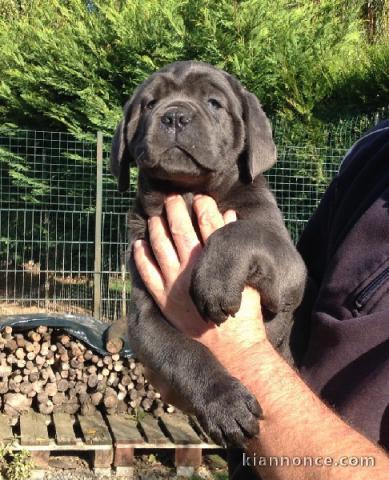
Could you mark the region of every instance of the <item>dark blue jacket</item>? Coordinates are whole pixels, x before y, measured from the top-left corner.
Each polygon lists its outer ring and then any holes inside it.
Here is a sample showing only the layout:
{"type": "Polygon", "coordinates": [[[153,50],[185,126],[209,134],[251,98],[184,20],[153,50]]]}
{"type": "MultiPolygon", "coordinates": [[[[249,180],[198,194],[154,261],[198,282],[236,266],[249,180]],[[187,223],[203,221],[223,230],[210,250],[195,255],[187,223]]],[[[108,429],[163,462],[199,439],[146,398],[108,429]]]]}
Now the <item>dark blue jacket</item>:
{"type": "Polygon", "coordinates": [[[316,393],[339,413],[348,423],[375,442],[389,449],[389,119],[376,127],[359,140],[350,150],[343,161],[339,173],[328,189],[317,210],[305,229],[298,245],[299,250],[307,264],[309,275],[316,288],[314,298],[304,300],[313,305],[309,319],[310,326],[307,347],[301,366],[301,375],[316,393]]]}
{"type": "MultiPolygon", "coordinates": [[[[389,451],[389,119],[369,132],[356,143],[345,156],[338,174],[327,190],[317,210],[307,225],[298,244],[298,248],[306,263],[310,279],[305,298],[297,315],[292,336],[297,355],[301,357],[300,372],[307,384],[354,428],[389,451]]],[[[257,477],[250,468],[242,466],[242,451],[230,449],[228,453],[229,472],[231,480],[253,480],[257,477]]]]}

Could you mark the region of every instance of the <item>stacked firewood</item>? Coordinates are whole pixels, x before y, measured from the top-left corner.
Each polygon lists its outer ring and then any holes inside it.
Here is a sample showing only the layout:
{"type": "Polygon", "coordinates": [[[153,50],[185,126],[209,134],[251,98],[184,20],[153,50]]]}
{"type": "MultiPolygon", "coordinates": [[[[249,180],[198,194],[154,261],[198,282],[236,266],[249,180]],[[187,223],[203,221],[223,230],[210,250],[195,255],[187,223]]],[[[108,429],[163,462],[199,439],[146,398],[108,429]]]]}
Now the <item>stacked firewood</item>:
{"type": "Polygon", "coordinates": [[[160,395],[145,378],[143,366],[134,359],[121,358],[119,354],[102,356],[89,349],[80,341],[61,331],[42,325],[33,330],[18,332],[7,326],[0,332],[0,405],[4,413],[16,421],[18,415],[32,408],[44,414],[63,412],[71,414],[80,413],[84,415],[92,414],[96,408],[109,414],[118,413],[136,414],[143,411],[151,412],[156,416],[162,415],[165,411],[171,412],[175,409],[161,400],[160,395]]]}

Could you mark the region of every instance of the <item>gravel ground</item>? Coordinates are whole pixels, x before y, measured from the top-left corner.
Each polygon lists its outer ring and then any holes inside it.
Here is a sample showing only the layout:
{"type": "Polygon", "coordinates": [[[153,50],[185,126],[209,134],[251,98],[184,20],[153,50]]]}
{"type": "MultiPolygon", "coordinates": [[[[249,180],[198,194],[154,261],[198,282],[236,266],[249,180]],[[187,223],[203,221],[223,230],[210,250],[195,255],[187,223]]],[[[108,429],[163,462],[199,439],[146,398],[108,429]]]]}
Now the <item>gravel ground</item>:
{"type": "MultiPolygon", "coordinates": [[[[66,470],[55,469],[46,473],[44,480],[108,480],[119,479],[113,472],[111,476],[101,475],[96,475],[89,470],[84,469],[66,470]]],[[[178,477],[171,469],[165,468],[153,468],[152,471],[135,472],[133,480],[184,480],[188,480],[188,478],[182,477],[178,477]]],[[[214,475],[207,470],[205,466],[200,468],[194,477],[195,480],[213,480],[215,479],[214,475]]],[[[120,480],[125,480],[125,477],[120,477],[120,480]]]]}
{"type": "Polygon", "coordinates": [[[103,480],[107,480],[115,477],[104,477],[94,474],[92,470],[90,470],[88,463],[85,459],[77,456],[64,455],[64,456],[50,456],[49,466],[50,468],[45,475],[45,480],[103,480]]]}
{"type": "Polygon", "coordinates": [[[57,469],[52,471],[47,472],[44,478],[46,480],[109,480],[115,478],[114,476],[106,477],[108,476],[99,476],[94,474],[90,471],[86,470],[73,470],[75,471],[69,470],[66,471],[57,469]]]}
{"type": "MultiPolygon", "coordinates": [[[[44,480],[109,480],[118,479],[113,472],[110,476],[104,475],[96,475],[90,469],[88,463],[84,458],[68,456],[51,456],[49,464],[50,468],[45,475],[44,480]]],[[[176,477],[175,469],[171,463],[170,457],[163,455],[160,457],[153,455],[143,455],[135,458],[134,467],[134,476],[133,480],[184,480],[184,477],[176,477]]],[[[225,462],[219,456],[216,462],[212,455],[204,457],[204,464],[195,473],[191,480],[227,480],[225,462]]],[[[125,476],[120,478],[125,480],[125,476]]]]}

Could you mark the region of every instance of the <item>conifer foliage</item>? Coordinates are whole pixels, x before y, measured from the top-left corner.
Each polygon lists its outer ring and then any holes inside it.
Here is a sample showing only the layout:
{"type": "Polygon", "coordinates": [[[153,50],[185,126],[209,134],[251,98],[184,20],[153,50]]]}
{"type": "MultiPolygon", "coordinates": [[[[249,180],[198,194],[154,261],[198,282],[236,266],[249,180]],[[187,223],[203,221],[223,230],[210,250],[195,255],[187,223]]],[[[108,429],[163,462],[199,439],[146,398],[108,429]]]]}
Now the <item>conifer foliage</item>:
{"type": "Polygon", "coordinates": [[[179,59],[197,59],[212,63],[236,75],[251,90],[259,96],[267,112],[288,118],[309,119],[335,99],[340,104],[386,103],[388,99],[389,54],[386,33],[381,31],[373,43],[369,42],[363,18],[364,1],[356,0],[260,0],[18,0],[0,0],[0,122],[6,126],[13,125],[24,128],[66,130],[82,137],[99,129],[110,135],[115,127],[125,100],[149,74],[166,64],[179,59]]]}

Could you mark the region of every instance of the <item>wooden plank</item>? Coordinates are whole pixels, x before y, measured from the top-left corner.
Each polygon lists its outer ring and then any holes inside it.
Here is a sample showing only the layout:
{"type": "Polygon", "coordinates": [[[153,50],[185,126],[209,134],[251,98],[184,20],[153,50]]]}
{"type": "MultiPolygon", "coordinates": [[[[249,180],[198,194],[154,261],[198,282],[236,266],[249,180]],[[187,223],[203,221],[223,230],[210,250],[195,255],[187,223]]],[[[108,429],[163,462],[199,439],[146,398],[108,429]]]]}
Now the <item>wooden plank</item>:
{"type": "Polygon", "coordinates": [[[113,451],[112,446],[110,449],[104,450],[98,450],[94,451],[93,466],[95,473],[102,475],[110,475],[111,466],[113,459],[113,451]],[[97,472],[97,469],[101,471],[97,472]]]}
{"type": "Polygon", "coordinates": [[[50,455],[50,451],[32,451],[34,452],[30,452],[31,458],[34,464],[34,467],[38,469],[47,469],[49,461],[50,455]]]}
{"type": "Polygon", "coordinates": [[[128,445],[145,443],[143,438],[137,427],[137,421],[129,416],[117,415],[107,415],[107,420],[112,433],[113,439],[116,445],[124,444],[128,445]]]}
{"type": "Polygon", "coordinates": [[[13,434],[12,429],[9,423],[9,418],[5,415],[1,414],[0,417],[0,442],[3,443],[7,443],[12,442],[14,438],[13,434]]]}
{"type": "Polygon", "coordinates": [[[196,449],[192,448],[175,448],[175,466],[180,467],[184,466],[185,467],[191,466],[192,467],[197,468],[201,465],[202,461],[202,449],[200,448],[196,449]]]}
{"type": "Polygon", "coordinates": [[[167,414],[162,416],[160,420],[164,425],[166,429],[169,433],[175,444],[183,445],[192,444],[198,444],[202,443],[200,438],[189,424],[188,419],[185,415],[177,414],[171,415],[167,414]]]}
{"type": "Polygon", "coordinates": [[[73,427],[74,421],[74,417],[68,414],[64,413],[53,413],[53,419],[55,430],[56,441],[58,445],[76,445],[77,441],[73,427]]]}
{"type": "Polygon", "coordinates": [[[161,445],[168,443],[171,443],[169,439],[165,436],[160,427],[156,419],[149,414],[148,414],[139,422],[144,432],[148,442],[152,444],[161,445]]]}
{"type": "Polygon", "coordinates": [[[132,465],[134,460],[134,447],[129,446],[117,445],[115,448],[113,465],[116,467],[128,467],[132,465]]]}
{"type": "MultiPolygon", "coordinates": [[[[105,450],[109,449],[110,445],[96,445],[86,444],[83,440],[78,438],[76,445],[58,445],[54,439],[49,439],[49,445],[29,445],[27,449],[31,452],[36,451],[62,452],[76,451],[90,452],[100,450],[105,450]]],[[[19,451],[25,448],[15,439],[13,446],[14,451],[19,451]]]]}
{"type": "Polygon", "coordinates": [[[96,411],[93,415],[84,416],[79,414],[78,418],[85,442],[86,444],[95,445],[103,445],[112,446],[112,441],[110,433],[100,412],[96,411]]]}
{"type": "Polygon", "coordinates": [[[195,426],[195,430],[196,430],[200,433],[200,437],[203,441],[204,442],[208,443],[211,447],[218,447],[204,430],[198,421],[196,417],[192,416],[189,417],[191,423],[195,426]]]}
{"type": "Polygon", "coordinates": [[[21,437],[20,441],[21,445],[49,445],[49,440],[47,428],[47,424],[48,416],[31,411],[20,416],[20,429],[21,437]]]}

